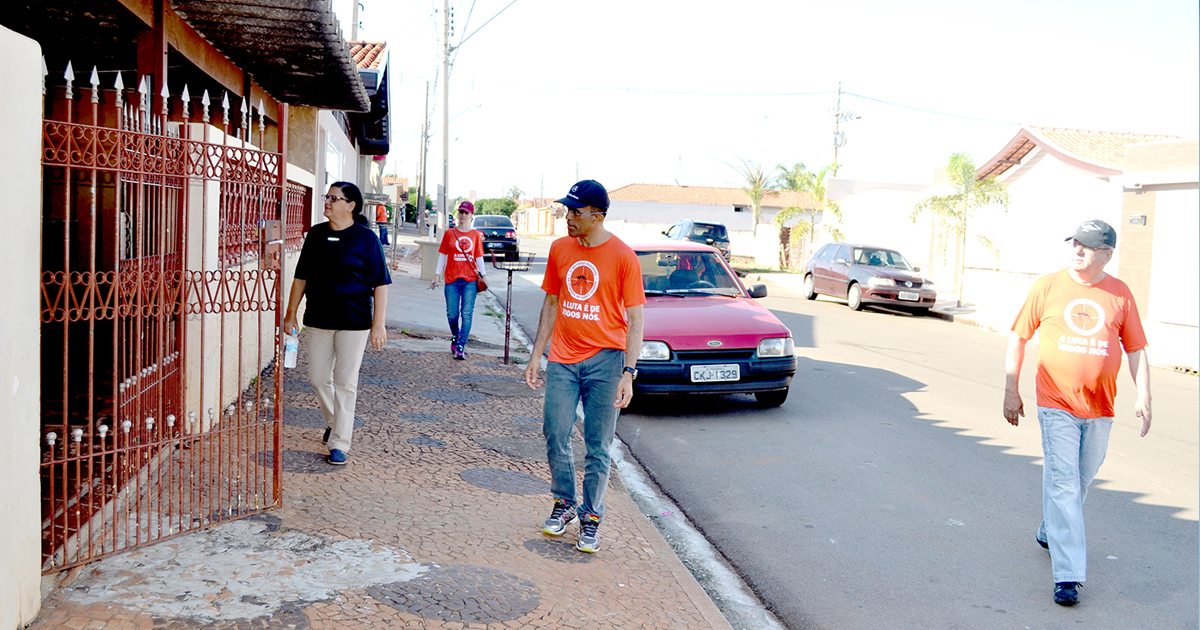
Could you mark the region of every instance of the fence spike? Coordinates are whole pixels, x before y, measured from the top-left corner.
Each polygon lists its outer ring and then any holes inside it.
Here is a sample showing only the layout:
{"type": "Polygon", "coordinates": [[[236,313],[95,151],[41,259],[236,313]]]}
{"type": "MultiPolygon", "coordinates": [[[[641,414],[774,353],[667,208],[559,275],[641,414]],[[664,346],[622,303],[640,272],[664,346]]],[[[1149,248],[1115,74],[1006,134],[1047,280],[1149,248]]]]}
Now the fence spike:
{"type": "Polygon", "coordinates": [[[66,81],[66,98],[69,100],[73,98],[73,82],[75,78],[71,61],[68,61],[63,77],[66,81]]]}
{"type": "Polygon", "coordinates": [[[265,132],[265,113],[263,107],[263,102],[260,97],[258,105],[259,122],[260,128],[260,134],[265,132]]]}
{"type": "Polygon", "coordinates": [[[203,114],[202,119],[204,123],[209,123],[209,116],[210,98],[207,89],[205,89],[202,94],[201,102],[203,110],[203,114]]]}
{"type": "Polygon", "coordinates": [[[114,83],[114,87],[119,93],[125,89],[123,81],[123,73],[119,71],[117,73],[116,79],[114,83]]]}
{"type": "Polygon", "coordinates": [[[91,103],[99,103],[99,79],[97,67],[93,66],[89,81],[91,85],[91,103]]]}
{"type": "Polygon", "coordinates": [[[164,119],[169,116],[169,100],[170,94],[166,82],[164,82],[163,86],[160,92],[160,96],[162,100],[163,112],[164,119]]]}
{"type": "Polygon", "coordinates": [[[185,120],[190,118],[190,102],[191,98],[188,86],[185,84],[181,95],[182,113],[185,120]]]}

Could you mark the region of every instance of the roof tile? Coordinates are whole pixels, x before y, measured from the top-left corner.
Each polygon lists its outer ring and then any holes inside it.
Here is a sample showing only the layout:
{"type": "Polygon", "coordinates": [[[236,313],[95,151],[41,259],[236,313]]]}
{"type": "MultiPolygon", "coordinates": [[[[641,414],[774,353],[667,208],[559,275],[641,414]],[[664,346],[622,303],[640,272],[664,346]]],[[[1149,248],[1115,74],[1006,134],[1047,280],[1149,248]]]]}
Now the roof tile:
{"type": "Polygon", "coordinates": [[[1176,136],[1152,134],[1144,134],[1121,132],[1112,132],[1030,126],[1029,129],[1039,136],[1056,145],[1063,150],[1090,162],[1123,170],[1125,164],[1126,146],[1132,144],[1177,139],[1176,136]]]}
{"type": "MultiPolygon", "coordinates": [[[[749,197],[740,189],[732,188],[647,184],[632,184],[609,191],[610,200],[709,205],[750,205],[749,197]]],[[[762,203],[763,207],[786,207],[791,206],[810,207],[814,205],[809,194],[793,191],[768,191],[764,196],[762,203]]]]}
{"type": "Polygon", "coordinates": [[[359,70],[378,69],[384,53],[386,49],[386,42],[350,41],[346,43],[350,46],[350,53],[359,70]]]}

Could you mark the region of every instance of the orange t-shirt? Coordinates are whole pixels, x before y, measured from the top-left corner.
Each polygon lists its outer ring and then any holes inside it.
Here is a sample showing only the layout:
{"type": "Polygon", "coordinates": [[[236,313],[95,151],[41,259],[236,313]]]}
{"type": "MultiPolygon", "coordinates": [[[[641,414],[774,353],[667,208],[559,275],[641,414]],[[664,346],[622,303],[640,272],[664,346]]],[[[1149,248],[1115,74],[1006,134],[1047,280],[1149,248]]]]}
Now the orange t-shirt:
{"type": "Polygon", "coordinates": [[[629,246],[614,235],[600,245],[589,248],[581,245],[572,237],[559,238],[552,243],[542,287],[547,294],[558,296],[558,310],[551,339],[549,361],[574,365],[604,349],[626,350],[628,324],[625,307],[644,304],[646,300],[638,258],[629,246]]]}
{"type": "Polygon", "coordinates": [[[484,255],[481,232],[474,230],[462,232],[457,227],[444,232],[439,249],[439,253],[447,255],[447,263],[444,272],[445,282],[449,283],[457,279],[464,279],[468,281],[477,281],[476,260],[484,255]]]}
{"type": "Polygon", "coordinates": [[[1040,278],[1031,289],[1025,302],[1011,329],[1023,339],[1028,340],[1040,328],[1036,385],[1038,406],[1060,409],[1080,418],[1112,417],[1117,378],[1122,362],[1121,348],[1128,353],[1143,349],[1147,343],[1135,301],[1126,284],[1110,275],[1091,286],[1079,284],[1066,269],[1040,278]]]}
{"type": "Polygon", "coordinates": [[[386,206],[380,205],[377,208],[377,217],[376,219],[377,223],[386,223],[388,220],[386,206]]]}

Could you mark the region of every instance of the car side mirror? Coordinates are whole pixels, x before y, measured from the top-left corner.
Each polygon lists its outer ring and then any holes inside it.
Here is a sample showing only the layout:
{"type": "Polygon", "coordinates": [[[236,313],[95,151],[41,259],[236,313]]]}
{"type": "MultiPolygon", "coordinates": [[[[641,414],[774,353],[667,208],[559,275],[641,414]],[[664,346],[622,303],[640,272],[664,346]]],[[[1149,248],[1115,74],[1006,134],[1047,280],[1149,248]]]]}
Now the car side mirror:
{"type": "Polygon", "coordinates": [[[919,267],[914,267],[914,271],[916,272],[920,272],[921,270],[922,269],[918,266],[919,267]]]}
{"type": "Polygon", "coordinates": [[[843,265],[848,264],[846,259],[842,258],[839,258],[835,260],[836,265],[837,264],[841,264],[843,265]]]}
{"type": "Polygon", "coordinates": [[[710,245],[710,246],[714,243],[714,239],[710,238],[706,238],[706,244],[710,245]]]}
{"type": "Polygon", "coordinates": [[[767,297],[767,289],[766,285],[762,283],[751,285],[748,289],[751,298],[762,298],[767,297]]]}

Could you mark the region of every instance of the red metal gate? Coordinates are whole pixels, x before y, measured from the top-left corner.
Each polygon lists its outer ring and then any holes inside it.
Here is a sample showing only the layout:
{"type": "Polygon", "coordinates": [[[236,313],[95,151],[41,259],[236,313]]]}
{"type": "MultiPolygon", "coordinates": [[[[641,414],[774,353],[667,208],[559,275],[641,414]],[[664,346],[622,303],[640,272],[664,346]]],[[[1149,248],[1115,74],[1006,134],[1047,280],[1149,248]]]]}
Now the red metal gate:
{"type": "Polygon", "coordinates": [[[281,461],[279,456],[282,378],[273,368],[280,351],[281,266],[284,240],[284,154],[261,151],[266,122],[244,102],[240,114],[222,106],[221,129],[212,125],[207,92],[198,104],[186,94],[151,96],[144,79],[137,90],[124,89],[119,72],[113,89],[100,89],[96,71],[77,102],[69,65],[64,84],[48,90],[43,136],[42,425],[43,571],[51,572],[279,505],[281,461]]]}

